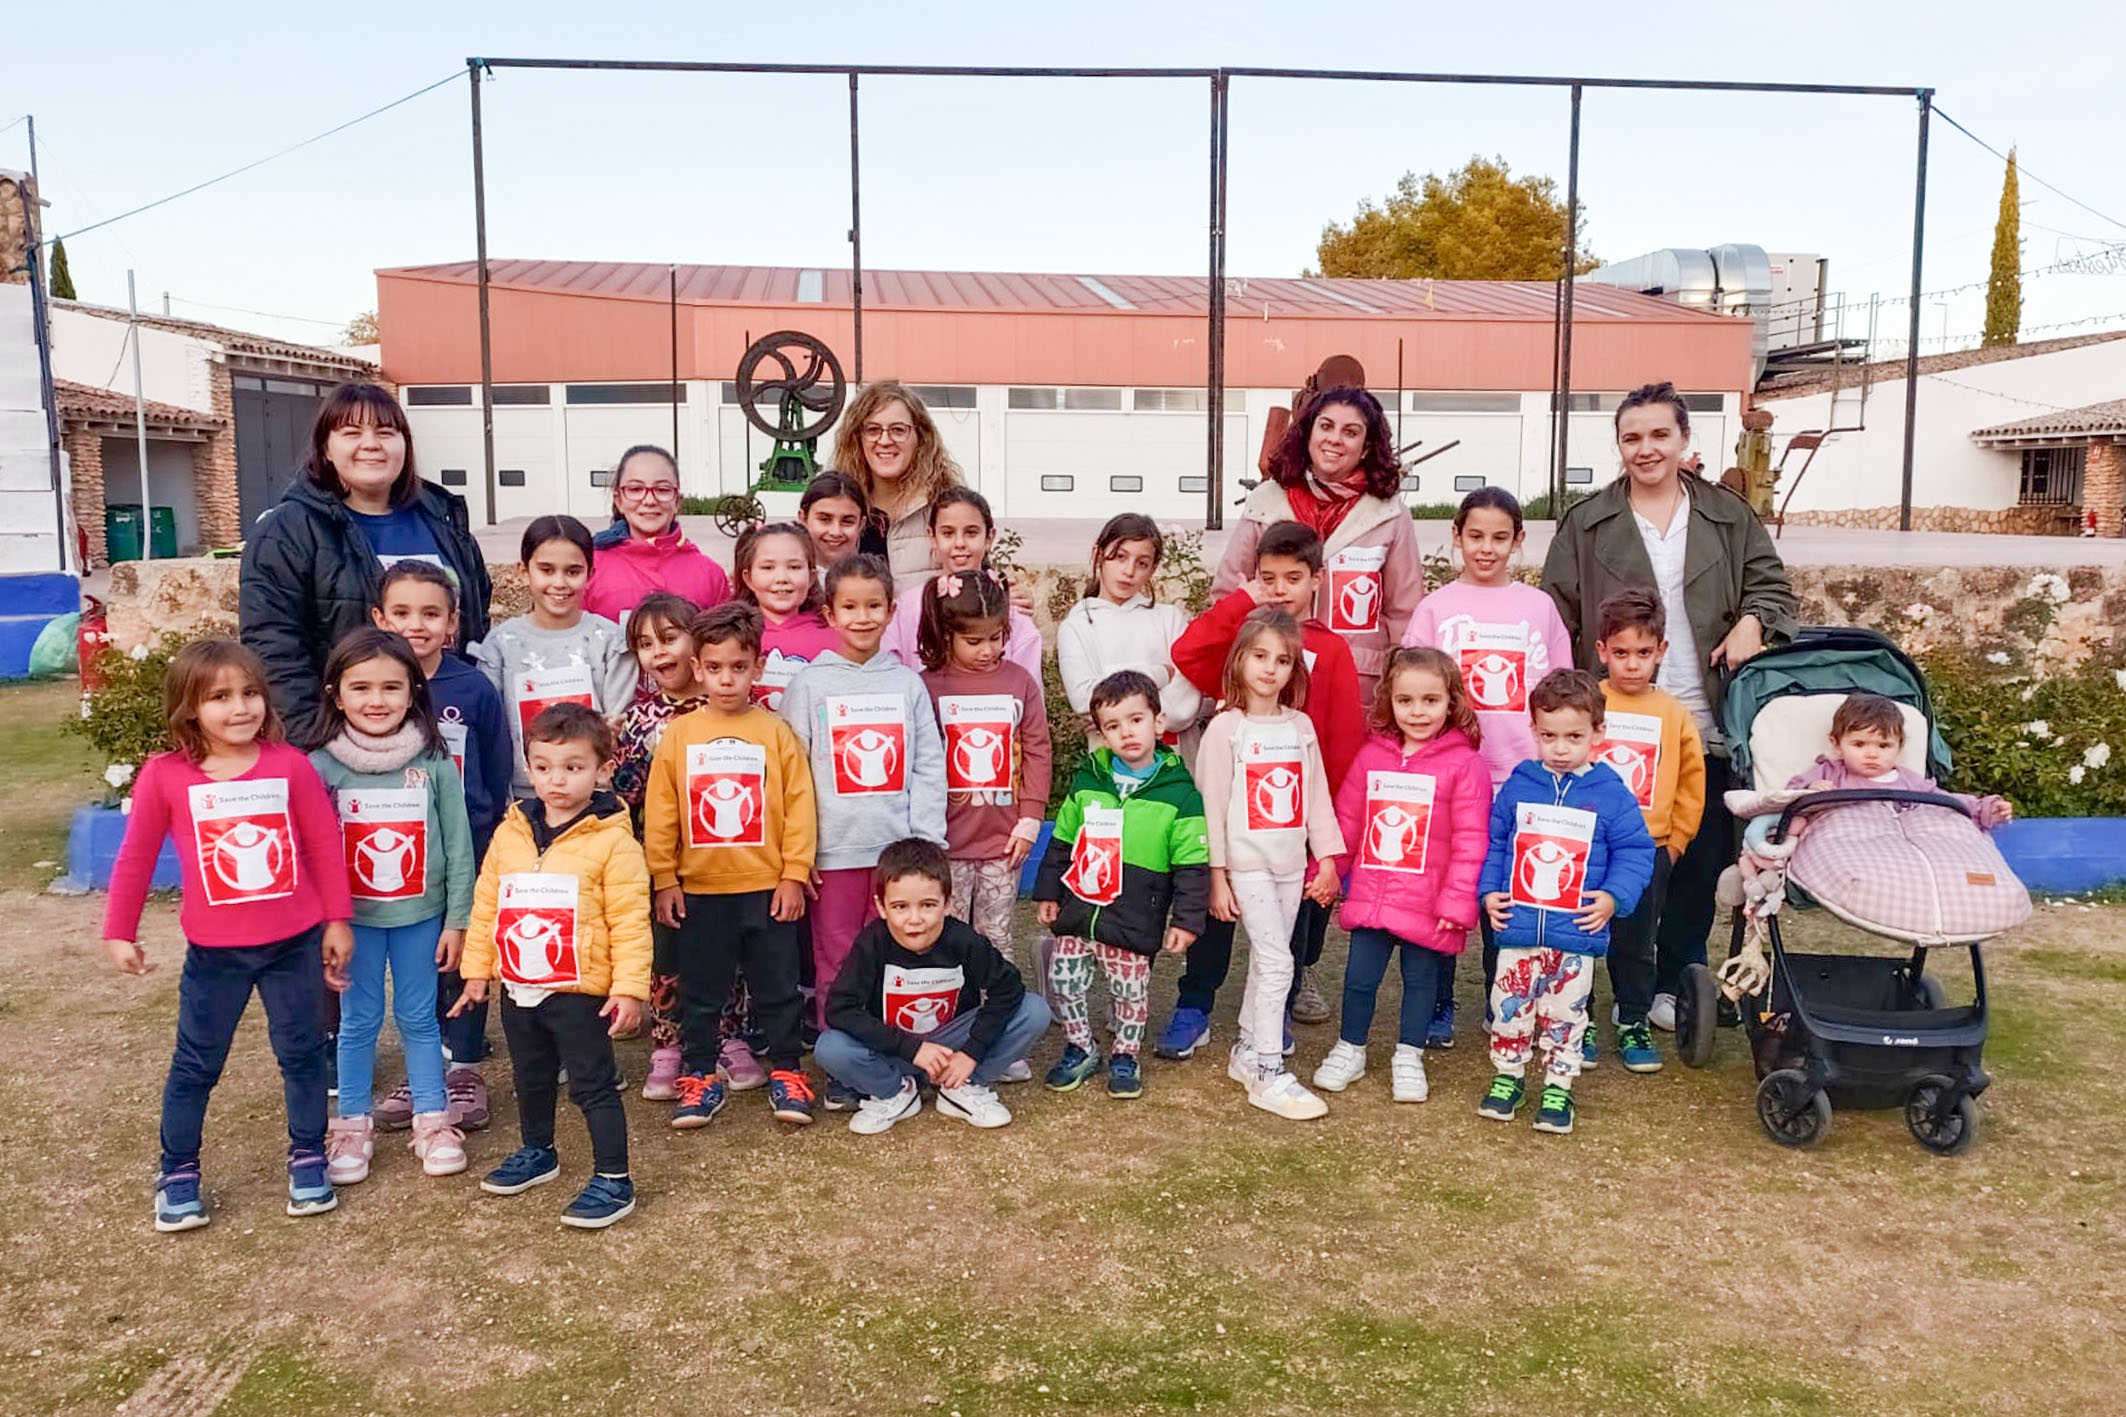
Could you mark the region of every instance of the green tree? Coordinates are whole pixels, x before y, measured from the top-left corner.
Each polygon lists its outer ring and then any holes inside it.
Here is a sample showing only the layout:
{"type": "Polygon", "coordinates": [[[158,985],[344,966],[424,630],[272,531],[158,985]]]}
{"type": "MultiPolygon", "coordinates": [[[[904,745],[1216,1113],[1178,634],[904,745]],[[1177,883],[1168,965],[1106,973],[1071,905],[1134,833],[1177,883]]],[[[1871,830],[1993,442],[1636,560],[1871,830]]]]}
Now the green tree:
{"type": "Polygon", "coordinates": [[[359,314],[350,321],[341,334],[341,344],[355,346],[377,344],[380,340],[377,311],[371,310],[359,314]]]}
{"type": "Polygon", "coordinates": [[[63,241],[54,240],[50,257],[50,296],[56,299],[73,300],[77,298],[63,241]]]}
{"type": "MultiPolygon", "coordinates": [[[[1562,272],[1567,216],[1554,180],[1538,176],[1514,177],[1504,159],[1476,157],[1448,176],[1405,174],[1383,207],[1364,200],[1350,223],[1325,225],[1316,253],[1322,276],[1343,277],[1527,280],[1556,280],[1562,272]]],[[[1585,204],[1579,213],[1578,273],[1594,269],[1600,263],[1585,245],[1585,204]]]]}
{"type": "Polygon", "coordinates": [[[1982,348],[2012,345],[2018,342],[2022,304],[2020,278],[2019,193],[2015,149],[2008,154],[1993,245],[1987,292],[1982,348]]]}

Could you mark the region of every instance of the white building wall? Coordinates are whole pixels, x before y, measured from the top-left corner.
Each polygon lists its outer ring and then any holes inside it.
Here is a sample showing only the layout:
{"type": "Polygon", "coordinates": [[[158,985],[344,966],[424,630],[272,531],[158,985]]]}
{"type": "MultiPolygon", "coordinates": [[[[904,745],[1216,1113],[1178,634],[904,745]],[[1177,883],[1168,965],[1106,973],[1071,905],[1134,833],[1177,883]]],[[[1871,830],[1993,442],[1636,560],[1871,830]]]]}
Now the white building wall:
{"type": "MultiPolygon", "coordinates": [[[[130,326],[124,321],[55,305],[52,312],[53,377],[130,396],[134,393],[133,359],[126,340],[130,326]]],[[[212,412],[211,369],[222,348],[211,341],[141,325],[139,329],[143,395],[146,399],[200,412],[212,412]]]]}
{"type": "MultiPolygon", "coordinates": [[[[1916,414],[1913,504],[1991,510],[2015,505],[2019,491],[2020,455],[1977,446],[1968,436],[1973,430],[2120,397],[2126,390],[2126,339],[1923,375],[1916,414]]],[[[1792,490],[1791,511],[1868,509],[1900,504],[1905,382],[1876,382],[1869,393],[1863,431],[1836,434],[1819,449],[1805,479],[1793,482],[1804,455],[1794,454],[1778,492],[1782,499],[1792,490]]],[[[1829,427],[1830,394],[1763,400],[1760,406],[1772,412],[1775,464],[1794,433],[1829,427]]],[[[1840,417],[1847,417],[1847,403],[1841,399],[1840,417]]]]}
{"type": "Polygon", "coordinates": [[[67,569],[72,563],[51,481],[50,437],[29,285],[0,283],[0,574],[51,573],[67,569]]]}

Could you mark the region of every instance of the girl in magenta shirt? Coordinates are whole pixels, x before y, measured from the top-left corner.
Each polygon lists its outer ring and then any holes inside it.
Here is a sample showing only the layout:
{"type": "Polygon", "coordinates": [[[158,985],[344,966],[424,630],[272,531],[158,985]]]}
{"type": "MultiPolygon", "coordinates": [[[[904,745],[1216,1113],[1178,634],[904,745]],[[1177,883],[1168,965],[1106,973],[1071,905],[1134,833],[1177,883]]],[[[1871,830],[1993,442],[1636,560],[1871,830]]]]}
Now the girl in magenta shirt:
{"type": "Polygon", "coordinates": [[[805,528],[793,522],[775,522],[749,528],[739,535],[733,556],[738,578],[737,598],[756,605],[763,615],[762,670],[753,690],[755,701],[779,713],[783,692],[795,675],[839,642],[822,615],[815,545],[805,528]]]}
{"type": "Polygon", "coordinates": [[[156,968],[137,941],[137,928],[156,858],[166,837],[175,836],[183,879],[180,924],[189,943],[180,980],[177,1040],[164,1092],[154,1224],[159,1231],[182,1231],[209,1223],[200,1183],[201,1138],[207,1102],[254,988],[261,997],[283,1078],[288,1115],[288,1215],[303,1216],[334,1209],[338,1201],[326,1173],[327,1067],[321,1019],[325,987],[346,988],[352,908],[336,813],[308,757],[286,744],[258,656],[228,638],[189,644],[174,657],[164,677],[164,704],[174,750],[147,760],[134,783],[131,811],[111,882],[104,925],[106,950],[121,972],[143,976],[156,968]]]}

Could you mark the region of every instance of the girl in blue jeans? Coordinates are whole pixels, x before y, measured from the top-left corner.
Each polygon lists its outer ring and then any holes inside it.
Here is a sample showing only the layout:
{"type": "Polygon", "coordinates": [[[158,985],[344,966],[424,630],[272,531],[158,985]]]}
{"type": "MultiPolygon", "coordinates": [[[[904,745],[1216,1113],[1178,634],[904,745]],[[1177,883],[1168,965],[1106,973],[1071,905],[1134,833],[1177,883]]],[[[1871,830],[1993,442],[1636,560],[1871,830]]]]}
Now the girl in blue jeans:
{"type": "Polygon", "coordinates": [[[470,917],[476,865],[461,780],[440,732],[419,660],[402,637],[376,628],[346,635],[328,658],[310,758],[335,801],[353,907],[355,940],[338,1039],[339,1117],[329,1124],[326,1149],[330,1178],[339,1185],[366,1179],[374,1149],[373,1089],[376,1047],[383,1020],[387,971],[414,1105],[412,1149],[430,1176],[453,1175],[467,1168],[463,1137],[446,1098],[441,1030],[435,1013],[439,970],[455,970],[470,917]]]}

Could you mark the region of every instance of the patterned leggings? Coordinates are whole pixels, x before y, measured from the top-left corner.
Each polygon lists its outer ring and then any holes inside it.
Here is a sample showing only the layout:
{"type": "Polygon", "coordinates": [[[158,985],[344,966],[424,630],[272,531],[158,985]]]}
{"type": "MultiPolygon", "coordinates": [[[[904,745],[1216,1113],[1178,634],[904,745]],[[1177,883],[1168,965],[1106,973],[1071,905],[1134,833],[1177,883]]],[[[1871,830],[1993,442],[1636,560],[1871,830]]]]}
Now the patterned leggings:
{"type": "MultiPolygon", "coordinates": [[[[1019,871],[1005,857],[986,860],[953,859],[948,862],[952,881],[952,914],[967,922],[977,933],[987,938],[1006,959],[1017,963],[1013,948],[1013,913],[1017,898],[1019,871]]],[[[1023,971],[1039,993],[1046,993],[1045,973],[1036,958],[1023,971]]]]}
{"type": "Polygon", "coordinates": [[[1523,1073],[1539,1029],[1545,1082],[1570,1089],[1582,1068],[1581,1043],[1596,966],[1594,956],[1547,948],[1501,948],[1490,996],[1493,1017],[1490,1054],[1495,1071],[1519,1078],[1523,1073]]]}
{"type": "Polygon", "coordinates": [[[1148,1019],[1148,996],[1152,959],[1119,947],[1074,936],[1054,936],[1051,942],[1050,990],[1052,1005],[1070,1043],[1091,1053],[1095,1048],[1087,1001],[1096,959],[1107,981],[1112,1004],[1110,1021],[1113,1054],[1135,1056],[1140,1050],[1148,1019]]]}

